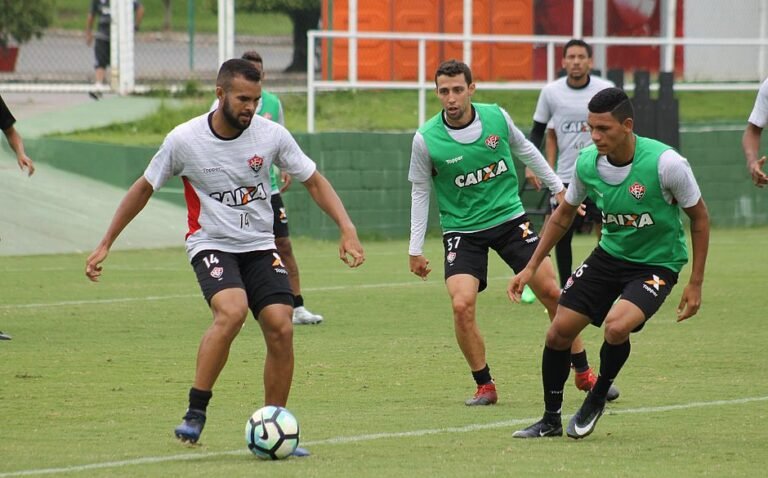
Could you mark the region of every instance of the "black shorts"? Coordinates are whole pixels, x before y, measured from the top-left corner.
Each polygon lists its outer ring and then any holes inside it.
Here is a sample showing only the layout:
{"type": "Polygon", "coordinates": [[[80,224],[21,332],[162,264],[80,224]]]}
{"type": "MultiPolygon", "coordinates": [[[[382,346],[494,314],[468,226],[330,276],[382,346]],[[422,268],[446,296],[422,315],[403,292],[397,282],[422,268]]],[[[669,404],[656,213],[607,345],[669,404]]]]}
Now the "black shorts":
{"type": "Polygon", "coordinates": [[[271,196],[271,203],[274,215],[273,224],[273,233],[276,238],[289,237],[288,221],[287,214],[280,194],[275,194],[271,196]]]}
{"type": "Polygon", "coordinates": [[[110,41],[108,40],[97,39],[94,41],[95,63],[95,68],[107,68],[110,64],[110,41]]]}
{"type": "Polygon", "coordinates": [[[293,295],[288,278],[287,272],[276,250],[245,252],[247,253],[232,253],[215,250],[205,250],[195,255],[191,262],[204,296],[209,305],[212,297],[219,291],[230,288],[239,288],[246,291],[249,307],[257,320],[259,313],[266,305],[277,304],[284,304],[293,306],[293,295]]]}
{"type": "Polygon", "coordinates": [[[458,274],[469,274],[481,281],[477,291],[483,291],[487,286],[488,250],[492,249],[517,273],[525,267],[533,253],[538,243],[539,237],[527,217],[525,215],[483,231],[469,233],[455,232],[447,233],[443,235],[445,255],[444,262],[445,278],[458,274]]]}
{"type": "MultiPolygon", "coordinates": [[[[590,197],[586,197],[582,203],[586,205],[585,213],[585,217],[578,214],[575,217],[571,228],[580,228],[582,224],[587,223],[602,224],[602,215],[601,211],[590,197]]],[[[551,211],[557,208],[557,203],[555,196],[551,196],[550,207],[551,211]]],[[[568,188],[568,183],[564,183],[564,187],[568,188]]]]}
{"type": "MultiPolygon", "coordinates": [[[[646,322],[657,312],[678,280],[678,274],[667,268],[630,262],[615,258],[597,246],[585,261],[573,273],[566,282],[558,304],[588,316],[594,326],[600,327],[617,298],[622,298],[634,304],[644,312],[646,322]]],[[[641,324],[635,331],[642,329],[641,324]]]]}

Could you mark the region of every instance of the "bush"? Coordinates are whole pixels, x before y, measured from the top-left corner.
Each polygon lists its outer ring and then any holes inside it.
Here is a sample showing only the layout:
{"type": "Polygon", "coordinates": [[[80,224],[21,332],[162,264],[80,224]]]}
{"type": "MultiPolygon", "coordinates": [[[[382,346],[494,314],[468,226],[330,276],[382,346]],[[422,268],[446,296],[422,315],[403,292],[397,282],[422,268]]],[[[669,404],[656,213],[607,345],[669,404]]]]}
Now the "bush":
{"type": "Polygon", "coordinates": [[[51,0],[36,0],[32,1],[12,0],[0,0],[0,47],[5,48],[12,42],[19,44],[25,43],[33,37],[41,37],[44,31],[52,21],[53,4],[51,0]]]}

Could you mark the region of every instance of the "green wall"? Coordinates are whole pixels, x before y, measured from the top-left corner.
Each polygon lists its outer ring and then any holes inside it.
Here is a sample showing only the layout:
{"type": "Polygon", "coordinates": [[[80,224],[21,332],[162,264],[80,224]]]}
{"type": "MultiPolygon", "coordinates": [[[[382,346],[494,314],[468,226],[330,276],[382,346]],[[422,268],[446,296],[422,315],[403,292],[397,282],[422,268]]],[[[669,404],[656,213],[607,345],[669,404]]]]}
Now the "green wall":
{"type": "MultiPolygon", "coordinates": [[[[409,231],[410,185],[407,179],[412,133],[323,133],[314,135],[298,134],[296,139],[308,155],[316,161],[320,170],[334,185],[363,237],[407,237],[409,231]]],[[[690,161],[710,210],[713,225],[723,227],[761,225],[768,224],[768,196],[765,191],[753,187],[747,175],[740,144],[741,131],[681,133],[681,151],[690,161]]],[[[154,153],[155,148],[83,143],[57,139],[30,139],[27,149],[36,161],[127,188],[140,176],[154,153]]],[[[293,234],[332,239],[337,236],[336,226],[320,211],[300,184],[294,184],[284,196],[293,234]]],[[[181,180],[175,179],[156,194],[157,198],[183,204],[181,180]]],[[[529,209],[538,207],[542,195],[529,191],[524,193],[523,199],[529,209]]],[[[430,231],[438,232],[436,211],[433,200],[430,224],[430,231]]],[[[518,175],[522,178],[521,167],[518,161],[518,175]]]]}

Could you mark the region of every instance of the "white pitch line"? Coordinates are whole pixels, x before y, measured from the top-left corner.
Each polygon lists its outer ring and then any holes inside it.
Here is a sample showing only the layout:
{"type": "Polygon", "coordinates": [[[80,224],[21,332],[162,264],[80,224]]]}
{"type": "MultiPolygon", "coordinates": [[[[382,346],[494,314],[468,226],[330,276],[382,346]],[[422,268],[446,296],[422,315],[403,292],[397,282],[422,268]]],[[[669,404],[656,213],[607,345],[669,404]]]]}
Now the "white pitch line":
{"type": "MultiPolygon", "coordinates": [[[[76,472],[100,469],[113,468],[178,461],[197,460],[212,457],[235,455],[247,455],[248,451],[243,447],[242,449],[217,452],[207,452],[196,454],[181,454],[166,456],[150,457],[56,468],[34,469],[0,473],[0,478],[8,478],[26,476],[34,476],[76,472]]],[[[411,437],[450,433],[464,433],[490,429],[503,428],[530,423],[540,417],[509,420],[485,424],[475,424],[459,427],[450,427],[435,429],[428,429],[389,433],[380,433],[341,437],[305,442],[305,446],[343,444],[394,438],[411,437]]],[[[693,402],[685,404],[638,408],[623,410],[609,410],[610,415],[659,413],[664,412],[706,407],[736,405],[768,400],[767,396],[727,400],[720,400],[708,402],[693,402]]],[[[569,414],[562,417],[569,418],[569,414]]]]}
{"type": "MultiPolygon", "coordinates": [[[[80,305],[93,305],[119,303],[147,301],[153,301],[194,298],[202,298],[202,294],[179,294],[136,297],[64,301],[41,303],[17,304],[10,304],[0,305],[0,310],[28,309],[50,307],[56,307],[80,305]]],[[[391,288],[398,287],[409,287],[416,286],[418,287],[439,285],[441,286],[445,283],[439,279],[428,281],[422,281],[415,277],[413,281],[401,282],[345,285],[303,288],[303,292],[328,292],[361,289],[391,288]]],[[[504,276],[488,278],[488,280],[508,279],[510,277],[504,276]]]]}

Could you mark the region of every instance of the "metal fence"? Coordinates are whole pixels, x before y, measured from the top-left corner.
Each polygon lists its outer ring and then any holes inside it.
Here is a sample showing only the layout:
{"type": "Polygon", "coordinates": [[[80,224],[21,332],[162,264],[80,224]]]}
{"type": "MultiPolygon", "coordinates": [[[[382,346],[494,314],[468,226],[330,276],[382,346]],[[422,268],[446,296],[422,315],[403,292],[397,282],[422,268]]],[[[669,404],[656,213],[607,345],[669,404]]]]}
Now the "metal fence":
{"type": "MultiPolygon", "coordinates": [[[[85,91],[92,87],[94,57],[93,48],[86,45],[83,32],[59,31],[47,31],[42,38],[33,40],[20,47],[14,71],[0,73],[0,90],[10,90],[85,91]]],[[[217,35],[199,34],[194,36],[194,43],[191,47],[187,35],[176,33],[148,32],[135,35],[133,59],[135,83],[140,89],[157,85],[182,83],[191,80],[212,83],[219,68],[217,35]]],[[[287,67],[291,60],[292,44],[287,38],[250,37],[241,35],[236,37],[235,47],[238,51],[248,49],[259,49],[270,70],[280,71],[287,67]]]]}

